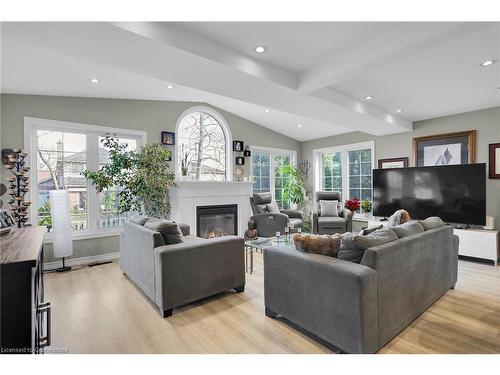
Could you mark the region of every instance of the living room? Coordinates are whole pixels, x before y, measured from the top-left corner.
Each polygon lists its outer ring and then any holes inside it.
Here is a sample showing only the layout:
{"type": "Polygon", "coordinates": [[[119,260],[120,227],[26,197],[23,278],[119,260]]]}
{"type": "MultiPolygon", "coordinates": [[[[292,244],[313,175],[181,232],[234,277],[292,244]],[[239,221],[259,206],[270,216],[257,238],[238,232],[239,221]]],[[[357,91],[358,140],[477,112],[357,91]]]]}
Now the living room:
{"type": "Polygon", "coordinates": [[[19,17],[1,22],[1,207],[1,353],[78,354],[489,354],[500,355],[500,22],[479,16],[472,22],[449,18],[407,20],[396,15],[387,23],[387,17],[313,21],[299,16],[263,23],[258,16],[246,21],[212,22],[221,18],[174,17],[163,21],[127,16],[71,23],[71,15],[58,18],[68,22],[29,22],[19,17]]]}

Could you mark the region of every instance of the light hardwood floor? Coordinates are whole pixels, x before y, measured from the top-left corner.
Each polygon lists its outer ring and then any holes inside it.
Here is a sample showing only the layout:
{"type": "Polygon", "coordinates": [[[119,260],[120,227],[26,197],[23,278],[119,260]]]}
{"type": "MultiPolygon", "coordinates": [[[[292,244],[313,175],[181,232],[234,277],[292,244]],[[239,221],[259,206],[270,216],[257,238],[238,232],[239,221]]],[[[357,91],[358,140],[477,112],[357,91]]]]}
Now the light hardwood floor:
{"type": "MultiPolygon", "coordinates": [[[[238,294],[229,292],[175,310],[172,317],[163,319],[155,308],[122,273],[117,263],[93,267],[87,267],[63,274],[52,273],[45,276],[46,298],[53,303],[53,348],[67,349],[71,353],[332,353],[328,348],[282,321],[265,317],[263,301],[263,273],[262,256],[256,253],[255,260],[256,271],[251,275],[247,274],[246,292],[238,294]]],[[[429,309],[380,351],[380,353],[500,353],[500,267],[459,261],[459,280],[455,289],[449,291],[429,309]]]]}

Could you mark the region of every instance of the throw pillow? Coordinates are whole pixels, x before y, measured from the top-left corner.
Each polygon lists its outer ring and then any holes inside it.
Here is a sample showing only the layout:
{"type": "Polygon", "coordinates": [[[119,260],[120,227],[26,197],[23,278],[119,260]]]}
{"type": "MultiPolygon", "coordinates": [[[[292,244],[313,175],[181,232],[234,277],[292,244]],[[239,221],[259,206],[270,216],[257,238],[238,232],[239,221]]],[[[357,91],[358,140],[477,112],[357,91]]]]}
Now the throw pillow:
{"type": "Polygon", "coordinates": [[[359,232],[359,235],[367,235],[378,230],[383,228],[383,226],[381,223],[380,225],[367,228],[364,229],[359,232]]]}
{"type": "Polygon", "coordinates": [[[130,217],[130,222],[143,226],[144,226],[147,221],[148,221],[149,217],[141,215],[137,215],[131,218],[130,217]]]}
{"type": "Polygon", "coordinates": [[[424,228],[419,222],[415,221],[410,221],[400,225],[392,227],[391,228],[396,234],[400,239],[424,232],[424,228]]]}
{"type": "Polygon", "coordinates": [[[173,221],[168,220],[151,218],[146,222],[144,226],[152,230],[159,232],[162,236],[164,240],[166,245],[169,245],[184,242],[184,237],[180,228],[178,224],[173,221]]]}
{"type": "Polygon", "coordinates": [[[423,227],[425,231],[430,230],[441,227],[446,225],[442,220],[441,218],[437,217],[430,217],[424,220],[419,220],[419,222],[423,227]]]}
{"type": "Polygon", "coordinates": [[[330,217],[337,217],[339,216],[338,209],[338,203],[340,203],[336,200],[320,200],[321,214],[321,216],[330,217]]]}
{"type": "Polygon", "coordinates": [[[274,201],[269,204],[267,204],[267,208],[268,212],[280,212],[280,210],[275,201],[274,201]]]}
{"type": "Polygon", "coordinates": [[[366,249],[387,243],[398,239],[398,237],[394,231],[390,228],[383,228],[366,235],[360,235],[353,233],[345,233],[342,237],[340,247],[337,258],[350,261],[357,263],[360,263],[366,249]]]}
{"type": "Polygon", "coordinates": [[[342,234],[326,235],[317,235],[301,233],[295,233],[293,237],[294,244],[297,250],[304,252],[323,255],[334,257],[336,257],[338,253],[340,246],[342,234]]]}

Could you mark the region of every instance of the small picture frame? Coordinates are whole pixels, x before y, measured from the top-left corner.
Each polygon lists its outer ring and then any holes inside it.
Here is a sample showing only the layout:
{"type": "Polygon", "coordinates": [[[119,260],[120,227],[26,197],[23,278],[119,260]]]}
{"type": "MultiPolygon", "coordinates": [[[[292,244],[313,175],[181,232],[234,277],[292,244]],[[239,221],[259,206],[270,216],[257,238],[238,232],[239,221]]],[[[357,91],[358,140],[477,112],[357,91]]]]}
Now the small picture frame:
{"type": "Polygon", "coordinates": [[[164,145],[175,145],[175,133],[173,132],[162,131],[161,134],[161,144],[164,145]]]}
{"type": "Polygon", "coordinates": [[[500,143],[496,143],[492,144],[489,144],[489,178],[492,179],[500,179],[500,143]]]}
{"type": "Polygon", "coordinates": [[[244,157],[250,157],[251,155],[251,153],[250,149],[245,149],[244,152],[244,157]]]}
{"type": "Polygon", "coordinates": [[[378,159],[378,168],[380,169],[401,168],[407,168],[409,165],[409,158],[407,157],[400,157],[396,158],[378,159]]]}
{"type": "Polygon", "coordinates": [[[243,165],[245,164],[245,160],[244,157],[236,157],[236,165],[243,165]]]}
{"type": "Polygon", "coordinates": [[[233,142],[233,151],[236,152],[243,152],[244,150],[244,143],[245,142],[236,140],[234,141],[233,142]]]}

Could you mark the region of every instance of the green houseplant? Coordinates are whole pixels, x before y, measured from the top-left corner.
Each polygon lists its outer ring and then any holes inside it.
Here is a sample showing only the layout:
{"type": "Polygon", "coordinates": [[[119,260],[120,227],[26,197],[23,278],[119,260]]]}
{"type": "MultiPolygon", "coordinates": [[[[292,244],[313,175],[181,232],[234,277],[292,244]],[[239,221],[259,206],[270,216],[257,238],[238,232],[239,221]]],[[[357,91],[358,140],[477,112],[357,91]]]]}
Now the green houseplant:
{"type": "Polygon", "coordinates": [[[305,231],[311,231],[310,212],[311,214],[310,202],[305,185],[305,182],[299,170],[292,164],[281,166],[281,172],[284,178],[283,181],[283,200],[288,201],[296,206],[298,210],[302,213],[304,222],[303,225],[305,231]]]}
{"type": "Polygon", "coordinates": [[[365,215],[369,215],[372,211],[372,205],[370,201],[368,200],[362,200],[361,203],[361,208],[363,213],[365,213],[365,215]]]}
{"type": "Polygon", "coordinates": [[[103,140],[103,144],[109,151],[109,163],[102,166],[99,171],[93,171],[87,170],[82,173],[94,186],[99,193],[111,188],[117,189],[118,208],[120,213],[131,211],[136,211],[151,217],[165,218],[169,216],[171,208],[168,198],[168,190],[175,186],[175,174],[170,171],[168,162],[171,156],[171,151],[164,149],[157,144],[148,144],[135,151],[126,151],[127,144],[119,143],[116,138],[107,137],[103,140]]]}

